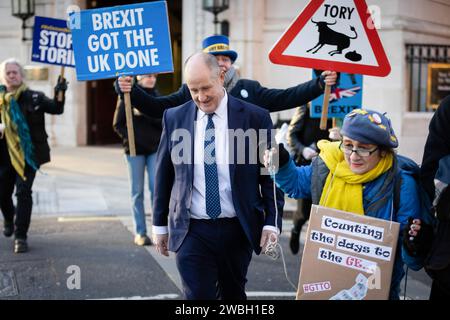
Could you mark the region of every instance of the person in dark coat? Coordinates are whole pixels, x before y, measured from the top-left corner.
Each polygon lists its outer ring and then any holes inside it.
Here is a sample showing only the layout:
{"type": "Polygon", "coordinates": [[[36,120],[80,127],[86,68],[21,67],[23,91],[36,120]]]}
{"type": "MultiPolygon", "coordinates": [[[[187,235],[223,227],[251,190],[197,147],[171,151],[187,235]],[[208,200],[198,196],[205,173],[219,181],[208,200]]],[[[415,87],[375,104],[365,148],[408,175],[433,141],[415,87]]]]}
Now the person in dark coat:
{"type": "MultiPolygon", "coordinates": [[[[337,75],[335,71],[324,71],[318,78],[290,88],[284,89],[271,89],[263,87],[259,82],[247,79],[241,79],[233,65],[239,55],[234,51],[229,49],[229,38],[223,35],[215,35],[206,38],[203,42],[203,51],[214,55],[217,59],[222,70],[225,74],[225,79],[224,86],[228,94],[232,96],[274,112],[290,109],[303,105],[323,94],[324,90],[325,84],[333,85],[336,83],[337,75]]],[[[132,104],[137,105],[140,111],[147,115],[154,117],[161,118],[166,109],[181,105],[191,100],[191,95],[186,84],[183,84],[178,91],[169,95],[160,97],[153,97],[137,86],[132,84],[132,77],[120,77],[116,83],[116,91],[120,94],[123,92],[131,92],[131,98],[132,104]]]]}
{"type": "MultiPolygon", "coordinates": [[[[437,221],[434,238],[426,268],[428,273],[432,276],[433,280],[430,295],[430,300],[450,300],[450,221],[450,191],[449,187],[443,188],[440,181],[449,180],[450,170],[450,94],[440,104],[429,124],[429,132],[425,146],[424,151],[421,168],[421,183],[431,199],[435,199],[433,204],[436,211],[437,221]]],[[[417,219],[411,226],[410,235],[419,239],[427,239],[424,223],[417,219]]]]}
{"type": "Polygon", "coordinates": [[[53,99],[46,97],[44,93],[28,89],[23,81],[24,71],[20,63],[14,59],[6,59],[0,66],[0,77],[3,84],[0,88],[0,112],[1,118],[0,141],[0,206],[4,219],[4,228],[3,232],[6,237],[15,236],[14,247],[14,252],[19,253],[28,251],[27,234],[30,224],[32,209],[32,187],[36,173],[41,165],[50,161],[50,150],[47,140],[47,134],[45,130],[45,113],[54,114],[62,114],[64,110],[64,93],[62,99],[58,99],[58,93],[67,90],[67,84],[64,78],[59,77],[55,90],[53,99]],[[17,205],[15,209],[12,198],[15,187],[16,189],[17,205]]]}
{"type": "MultiPolygon", "coordinates": [[[[124,102],[119,98],[114,116],[113,127],[116,132],[122,139],[126,159],[128,167],[131,193],[132,209],[134,219],[135,235],[134,241],[136,245],[151,245],[151,241],[147,234],[144,204],[144,192],[145,170],[147,172],[151,202],[153,202],[156,152],[158,147],[162,131],[161,118],[151,118],[143,114],[133,106],[133,124],[135,136],[136,153],[136,157],[131,157],[130,154],[124,102]]],[[[156,73],[138,76],[138,86],[148,94],[152,96],[160,96],[156,88],[155,88],[157,77],[156,73]]]]}

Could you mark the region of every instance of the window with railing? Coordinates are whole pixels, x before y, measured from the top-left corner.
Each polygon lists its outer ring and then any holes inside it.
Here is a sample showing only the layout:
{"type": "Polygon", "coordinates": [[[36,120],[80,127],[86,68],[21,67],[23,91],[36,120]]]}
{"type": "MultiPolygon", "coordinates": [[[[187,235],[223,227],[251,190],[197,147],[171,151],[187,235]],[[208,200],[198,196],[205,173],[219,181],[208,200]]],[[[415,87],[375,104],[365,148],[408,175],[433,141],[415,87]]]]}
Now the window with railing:
{"type": "Polygon", "coordinates": [[[409,78],[409,104],[411,112],[424,112],[433,111],[444,97],[450,94],[450,45],[418,44],[406,44],[406,56],[409,78]]]}

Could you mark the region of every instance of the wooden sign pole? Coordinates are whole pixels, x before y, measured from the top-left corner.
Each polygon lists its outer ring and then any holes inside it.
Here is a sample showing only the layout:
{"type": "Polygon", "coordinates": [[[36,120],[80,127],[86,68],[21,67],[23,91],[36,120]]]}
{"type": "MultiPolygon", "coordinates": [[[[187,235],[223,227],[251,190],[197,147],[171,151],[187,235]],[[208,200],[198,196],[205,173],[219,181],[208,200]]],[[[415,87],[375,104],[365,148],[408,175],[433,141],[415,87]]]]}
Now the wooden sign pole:
{"type": "Polygon", "coordinates": [[[320,125],[320,129],[322,130],[326,130],[327,128],[328,113],[329,99],[331,92],[331,86],[330,86],[327,84],[326,84],[324,92],[324,98],[323,102],[321,118],[320,125]]]}
{"type": "Polygon", "coordinates": [[[124,93],[125,110],[126,114],[126,120],[128,136],[129,150],[131,158],[136,156],[136,154],[135,139],[132,112],[130,93],[124,93]]]}
{"type": "MultiPolygon", "coordinates": [[[[64,97],[64,93],[63,91],[59,91],[58,93],[57,100],[60,102],[62,102],[64,97]]],[[[62,66],[61,69],[60,76],[61,82],[64,77],[65,70],[65,66],[62,66]]]]}

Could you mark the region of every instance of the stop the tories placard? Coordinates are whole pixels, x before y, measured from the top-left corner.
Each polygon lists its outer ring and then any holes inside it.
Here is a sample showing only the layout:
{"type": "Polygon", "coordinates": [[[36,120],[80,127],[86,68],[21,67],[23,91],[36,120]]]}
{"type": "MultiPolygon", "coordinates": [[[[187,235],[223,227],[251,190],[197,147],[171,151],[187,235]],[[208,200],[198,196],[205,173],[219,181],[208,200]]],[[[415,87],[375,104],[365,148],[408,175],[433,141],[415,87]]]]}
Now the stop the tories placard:
{"type": "Polygon", "coordinates": [[[54,19],[52,18],[36,16],[34,26],[32,53],[31,60],[35,62],[72,67],[75,67],[75,63],[72,44],[72,35],[70,30],[67,26],[66,20],[54,19]]]}
{"type": "Polygon", "coordinates": [[[121,75],[135,75],[153,73],[173,72],[173,68],[170,35],[167,12],[167,5],[165,1],[153,2],[89,10],[72,13],[70,17],[70,25],[73,36],[77,76],[77,80],[89,80],[111,78],[121,75]]]}

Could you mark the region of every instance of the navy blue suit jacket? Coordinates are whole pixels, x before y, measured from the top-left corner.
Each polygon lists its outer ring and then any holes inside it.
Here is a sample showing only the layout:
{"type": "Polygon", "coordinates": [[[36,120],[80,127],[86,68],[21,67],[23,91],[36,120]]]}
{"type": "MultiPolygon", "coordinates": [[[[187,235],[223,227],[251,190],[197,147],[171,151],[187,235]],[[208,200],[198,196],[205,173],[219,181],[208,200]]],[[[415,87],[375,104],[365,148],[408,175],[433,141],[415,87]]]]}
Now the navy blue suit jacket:
{"type": "MultiPolygon", "coordinates": [[[[182,105],[166,110],[163,117],[163,131],[157,155],[153,217],[153,226],[169,226],[169,250],[176,252],[181,245],[188,231],[190,220],[190,209],[193,189],[194,127],[197,114],[197,107],[192,100],[182,105]],[[186,149],[180,148],[180,142],[190,147],[186,149]],[[173,150],[178,157],[171,158],[171,154],[173,150]],[[181,162],[179,156],[187,161],[181,162]],[[175,130],[176,134],[172,137],[175,130]]],[[[243,164],[237,161],[242,156],[237,149],[237,142],[233,143],[230,137],[230,145],[234,145],[234,161],[229,166],[233,202],[236,213],[242,227],[254,251],[259,254],[261,250],[259,245],[262,231],[264,225],[270,225],[275,226],[275,208],[273,190],[273,183],[269,175],[261,175],[261,165],[256,161],[247,161],[243,164]]],[[[252,130],[267,129],[269,142],[272,123],[268,111],[228,95],[228,129],[252,130]]],[[[284,194],[277,188],[278,218],[278,227],[281,229],[284,194]]],[[[247,138],[245,150],[247,160],[249,159],[250,143],[247,138]]],[[[257,133],[258,145],[264,144],[257,133]]]]}

